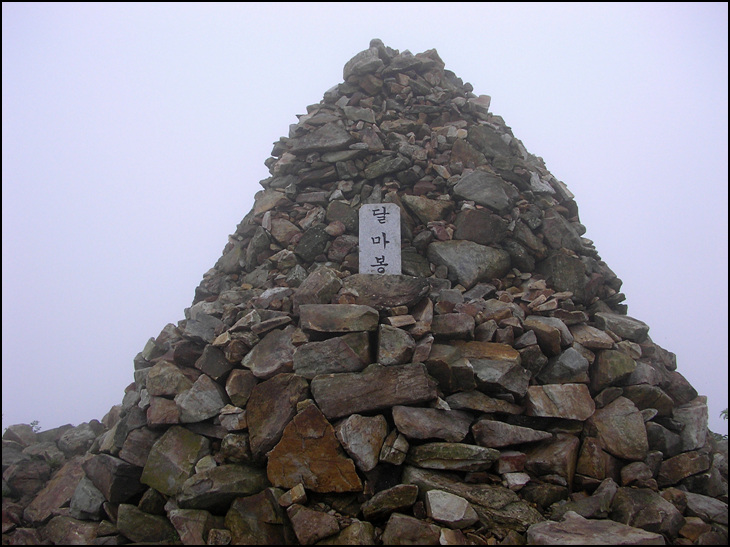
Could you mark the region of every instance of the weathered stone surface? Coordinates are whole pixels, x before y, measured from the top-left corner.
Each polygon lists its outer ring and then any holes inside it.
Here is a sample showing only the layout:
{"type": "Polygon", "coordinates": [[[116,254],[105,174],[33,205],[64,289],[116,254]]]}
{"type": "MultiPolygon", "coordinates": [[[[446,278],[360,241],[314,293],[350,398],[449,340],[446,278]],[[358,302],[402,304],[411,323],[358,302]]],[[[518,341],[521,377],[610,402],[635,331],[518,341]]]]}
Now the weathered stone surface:
{"type": "Polygon", "coordinates": [[[462,178],[453,188],[454,195],[459,198],[474,201],[479,204],[486,206],[498,213],[504,213],[509,210],[517,193],[512,189],[499,177],[482,170],[475,170],[470,174],[462,178]]]}
{"type": "Polygon", "coordinates": [[[423,468],[440,470],[463,471],[477,471],[489,469],[500,456],[499,451],[489,448],[462,443],[448,442],[434,442],[410,447],[406,460],[410,464],[423,468]]]}
{"type": "Polygon", "coordinates": [[[427,254],[429,260],[437,265],[442,265],[448,267],[448,277],[452,282],[462,284],[467,290],[480,281],[489,281],[494,278],[499,278],[506,274],[511,264],[509,254],[503,250],[478,244],[470,241],[458,240],[440,241],[431,243],[428,247],[427,254]]]}
{"type": "Polygon", "coordinates": [[[467,339],[472,339],[474,335],[475,322],[474,318],[467,314],[463,313],[443,313],[433,317],[431,328],[434,335],[438,338],[467,339]]]}
{"type": "Polygon", "coordinates": [[[586,295],[586,289],[587,279],[585,266],[579,258],[570,256],[561,252],[554,252],[536,265],[536,272],[544,276],[549,285],[559,292],[568,291],[573,294],[573,299],[579,302],[584,302],[586,295]]]}
{"type": "Polygon", "coordinates": [[[358,372],[365,368],[366,364],[347,343],[344,337],[336,337],[320,342],[312,342],[301,345],[293,353],[293,369],[295,373],[310,380],[319,374],[343,372],[358,372]]]}
{"type": "Polygon", "coordinates": [[[388,489],[382,490],[363,503],[361,507],[362,513],[364,518],[370,520],[378,520],[394,512],[408,511],[418,499],[418,487],[414,485],[409,485],[401,484],[388,489]]]}
{"type": "Polygon", "coordinates": [[[35,524],[39,524],[45,521],[54,514],[54,512],[69,503],[80,481],[84,475],[83,464],[86,459],[82,456],[76,456],[71,459],[60,469],[55,473],[53,477],[26,508],[22,516],[29,522],[35,524]]]}
{"type": "Polygon", "coordinates": [[[402,406],[394,406],[392,410],[394,422],[398,430],[409,438],[422,439],[441,439],[452,442],[460,442],[467,434],[473,418],[470,414],[455,410],[443,410],[432,408],[425,408],[402,406]]]}
{"type": "Polygon", "coordinates": [[[611,313],[598,312],[593,316],[598,328],[611,331],[625,339],[640,343],[645,341],[650,327],[643,322],[628,316],[611,313]]]}
{"type": "MultiPolygon", "coordinates": [[[[385,365],[395,365],[404,364],[410,362],[416,345],[415,341],[405,330],[384,324],[380,324],[378,328],[378,340],[376,361],[380,364],[385,365]]],[[[325,371],[328,372],[336,372],[334,371],[325,371]]]]}
{"type": "Polygon", "coordinates": [[[326,226],[322,224],[315,224],[306,230],[294,248],[294,253],[300,257],[304,262],[313,262],[320,254],[324,253],[327,244],[330,239],[329,235],[326,231],[326,226]]]}
{"type": "Polygon", "coordinates": [[[422,224],[426,225],[430,222],[442,220],[446,219],[454,207],[453,203],[449,201],[435,200],[422,196],[408,195],[402,197],[403,204],[419,219],[422,224]]]}
{"type": "Polygon", "coordinates": [[[342,282],[333,269],[324,266],[318,268],[308,275],[298,288],[292,297],[293,307],[294,312],[298,314],[299,308],[302,304],[329,304],[342,286],[342,282]]]}
{"type": "Polygon", "coordinates": [[[409,448],[409,444],[405,436],[394,429],[394,430],[389,433],[384,442],[380,454],[379,461],[395,465],[400,465],[405,461],[409,448]]]}
{"type": "Polygon", "coordinates": [[[676,484],[688,477],[708,470],[710,466],[710,457],[705,453],[697,451],[691,451],[682,453],[662,461],[657,478],[657,482],[660,487],[664,487],[676,484]]]}
{"type": "Polygon", "coordinates": [[[534,332],[541,350],[548,356],[558,356],[561,351],[561,340],[560,331],[555,327],[536,320],[532,315],[523,322],[524,327],[534,332]]]}
{"type": "Polygon", "coordinates": [[[46,542],[29,542],[29,544],[44,544],[48,542],[55,545],[80,545],[93,544],[97,537],[97,532],[100,524],[93,522],[86,522],[64,515],[60,515],[53,518],[42,530],[42,534],[46,542]]]}
{"type": "Polygon", "coordinates": [[[27,424],[15,424],[6,428],[1,438],[5,441],[12,441],[17,443],[23,447],[29,446],[38,442],[37,435],[32,426],[27,424]]]}
{"type": "Polygon", "coordinates": [[[68,457],[75,455],[80,455],[86,452],[90,448],[94,441],[100,434],[104,432],[104,426],[97,420],[92,420],[81,424],[64,432],[58,440],[57,445],[60,450],[68,457]]]}
{"type": "Polygon", "coordinates": [[[585,518],[606,518],[611,508],[612,502],[615,495],[619,488],[618,484],[610,478],[603,480],[592,495],[574,500],[555,504],[550,509],[550,519],[557,521],[561,520],[567,512],[571,511],[576,513],[585,518]]]}
{"type": "Polygon", "coordinates": [[[722,524],[728,526],[728,504],[720,500],[704,495],[691,492],[686,492],[686,514],[689,516],[696,516],[701,518],[707,522],[712,522],[722,524]]]}
{"type": "Polygon", "coordinates": [[[328,305],[310,304],[300,306],[300,323],[302,329],[318,332],[339,332],[372,331],[377,329],[379,317],[378,312],[370,306],[351,304],[338,304],[328,305]]]}
{"type": "Polygon", "coordinates": [[[139,481],[166,495],[173,496],[180,492],[183,484],[192,474],[196,464],[199,460],[210,452],[210,443],[208,439],[194,433],[183,427],[173,426],[153,445],[139,481]]]}
{"type": "Polygon", "coordinates": [[[223,351],[213,346],[209,345],[204,348],[202,354],[195,364],[196,368],[214,380],[218,381],[225,377],[231,370],[233,366],[226,358],[223,351]]]}
{"type": "Polygon", "coordinates": [[[343,529],[337,534],[328,538],[319,541],[318,545],[371,545],[375,544],[375,531],[372,524],[366,521],[354,520],[351,524],[343,529]]]}
{"type": "Polygon", "coordinates": [[[256,494],[236,498],[231,505],[225,516],[225,527],[231,532],[231,544],[246,545],[275,545],[294,544],[297,540],[288,522],[285,511],[277,502],[277,498],[280,493],[278,489],[268,488],[256,494]]]}
{"type": "Polygon", "coordinates": [[[536,475],[554,475],[563,479],[565,485],[571,488],[575,472],[575,468],[580,442],[576,436],[559,433],[551,440],[542,442],[525,450],[526,456],[525,469],[536,475]]]}
{"type": "Polygon", "coordinates": [[[479,391],[464,391],[447,396],[445,400],[452,409],[458,409],[471,410],[486,413],[521,414],[524,409],[520,406],[501,399],[493,398],[479,391]]]}
{"type": "Polygon", "coordinates": [[[133,542],[142,543],[154,543],[175,540],[177,537],[177,532],[170,522],[165,517],[149,514],[142,511],[133,505],[127,504],[120,504],[117,515],[117,527],[120,533],[133,542]]]}
{"type": "Polygon", "coordinates": [[[225,389],[227,394],[232,404],[239,407],[244,408],[249,400],[252,390],[258,381],[251,371],[246,369],[233,369],[226,380],[225,389]]]}
{"type": "Polygon", "coordinates": [[[337,150],[343,149],[354,142],[353,138],[345,129],[341,124],[334,122],[326,124],[321,127],[302,137],[290,141],[291,145],[291,152],[299,154],[315,151],[319,152],[337,150]]]}
{"type": "Polygon", "coordinates": [[[527,542],[532,545],[666,545],[663,535],[649,532],[630,526],[607,520],[601,520],[587,519],[574,512],[568,511],[561,522],[547,521],[531,525],[527,531],[527,542]]]}
{"type": "Polygon", "coordinates": [[[371,46],[369,49],[362,51],[349,60],[345,65],[343,72],[343,79],[346,80],[353,75],[358,76],[375,72],[384,66],[384,61],[380,58],[377,47],[371,46]]]}
{"type": "Polygon", "coordinates": [[[181,508],[190,509],[204,509],[213,512],[217,512],[226,507],[236,498],[260,492],[269,485],[263,469],[242,464],[224,464],[190,476],[181,486],[177,500],[181,508]]]}
{"type": "Polygon", "coordinates": [[[216,528],[216,518],[209,512],[204,510],[184,509],[173,509],[168,512],[168,517],[170,522],[174,527],[183,545],[198,545],[207,544],[209,533],[212,529],[216,528]]]}
{"type": "Polygon", "coordinates": [[[168,396],[173,397],[192,387],[193,383],[174,363],[167,361],[161,361],[153,366],[149,371],[146,382],[146,387],[150,396],[168,396]]]}
{"type": "Polygon", "coordinates": [[[530,378],[529,372],[519,365],[511,361],[480,359],[469,359],[471,363],[477,383],[477,387],[484,391],[496,393],[511,393],[523,398],[527,392],[530,378]]]}
{"type": "Polygon", "coordinates": [[[583,324],[579,324],[577,325],[571,325],[569,328],[571,333],[574,337],[574,341],[584,347],[592,350],[605,349],[609,349],[613,347],[613,339],[603,331],[591,326],[583,324]]]}
{"type": "Polygon", "coordinates": [[[296,413],[297,403],[305,399],[308,394],[308,383],[305,379],[294,374],[280,374],[271,379],[257,384],[252,391],[247,408],[247,418],[250,437],[251,449],[254,459],[259,460],[278,443],[286,426],[296,413]]]}
{"type": "Polygon", "coordinates": [[[366,179],[375,179],[383,176],[387,174],[395,173],[401,171],[410,167],[411,163],[408,159],[400,155],[383,158],[372,163],[363,170],[363,174],[366,179]]]}
{"type": "Polygon", "coordinates": [[[586,426],[590,432],[595,431],[597,436],[605,450],[617,457],[634,461],[640,461],[646,457],[648,450],[648,440],[643,418],[640,412],[632,402],[623,397],[619,397],[602,408],[597,410],[588,420],[586,426]]]}
{"type": "Polygon", "coordinates": [[[425,495],[425,503],[427,515],[434,520],[443,524],[451,528],[466,528],[472,525],[478,521],[478,517],[475,510],[471,506],[468,501],[461,497],[441,490],[429,490],[425,495]]]}
{"type": "Polygon", "coordinates": [[[203,421],[218,414],[221,409],[227,404],[227,396],[223,387],[218,384],[205,374],[201,374],[190,389],[181,393],[175,397],[175,403],[180,410],[180,422],[185,423],[193,423],[203,421]]]}
{"type": "Polygon", "coordinates": [[[313,510],[298,504],[294,504],[287,508],[287,515],[290,521],[295,534],[300,544],[305,545],[310,545],[339,532],[339,526],[336,517],[327,513],[313,510]]]}
{"type": "Polygon", "coordinates": [[[680,434],[683,451],[695,450],[704,446],[707,434],[708,414],[707,404],[705,398],[698,398],[690,402],[673,408],[672,417],[683,425],[680,434]]]}
{"type": "Polygon", "coordinates": [[[398,513],[392,513],[384,529],[382,539],[383,543],[389,545],[438,545],[440,537],[440,528],[437,526],[404,514],[398,513]]]}
{"type": "Polygon", "coordinates": [[[645,424],[647,432],[647,437],[650,450],[654,450],[662,452],[666,458],[670,458],[680,453],[682,449],[681,437],[677,434],[669,430],[657,423],[649,421],[645,424]]]}
{"type": "Polygon", "coordinates": [[[408,364],[396,367],[386,367],[379,365],[370,365],[361,373],[326,374],[315,377],[311,383],[310,389],[317,404],[328,419],[334,419],[356,413],[375,411],[403,404],[418,404],[437,398],[435,382],[428,375],[424,366],[420,364],[408,364]]]}
{"type": "Polygon", "coordinates": [[[622,387],[622,395],[632,401],[639,410],[650,409],[654,409],[659,416],[671,416],[674,409],[674,402],[659,386],[644,384],[637,385],[628,385],[622,387]]]}
{"type": "Polygon", "coordinates": [[[604,450],[599,440],[593,437],[586,437],[582,443],[576,467],[576,473],[588,477],[601,481],[607,478],[613,478],[618,479],[619,469],[619,460],[604,450]]]}
{"type": "Polygon", "coordinates": [[[256,378],[264,380],[271,378],[277,374],[291,372],[293,365],[293,357],[295,349],[291,341],[291,330],[272,330],[242,359],[242,365],[250,370],[256,378]]]}
{"type": "Polygon", "coordinates": [[[212,343],[216,336],[225,329],[225,324],[219,319],[210,315],[199,313],[193,318],[188,319],[185,324],[182,334],[187,338],[195,342],[202,343],[212,343]]]}
{"type": "Polygon", "coordinates": [[[309,405],[292,419],[291,423],[287,425],[279,442],[268,455],[267,475],[273,485],[289,489],[300,483],[310,490],[321,493],[358,491],[362,489],[362,483],[356,472],[354,462],[345,455],[335,435],[334,430],[325,417],[315,405],[309,405]]]}
{"type": "Polygon", "coordinates": [[[554,417],[578,420],[585,420],[592,416],[595,410],[595,404],[586,385],[582,384],[551,384],[542,386],[531,386],[527,389],[526,408],[526,414],[531,416],[554,417]]]}
{"type": "Polygon", "coordinates": [[[102,508],[105,501],[104,496],[93,484],[86,476],[83,476],[77,485],[69,502],[70,513],[72,517],[84,520],[95,520],[100,517],[102,508]]]}
{"type": "Polygon", "coordinates": [[[356,304],[369,306],[377,310],[401,306],[412,306],[421,300],[429,290],[430,286],[427,279],[405,275],[352,274],[343,280],[343,290],[353,294],[356,304]]]}
{"type": "Polygon", "coordinates": [[[457,340],[450,343],[460,350],[463,357],[471,360],[476,359],[484,359],[492,361],[507,361],[519,365],[521,361],[520,353],[508,344],[474,341],[465,342],[457,340]]]}
{"type": "Polygon", "coordinates": [[[370,417],[355,414],[336,424],[335,431],[337,438],[345,450],[354,461],[359,469],[365,472],[371,471],[378,463],[381,450],[388,432],[388,426],[385,417],[381,415],[370,417]]]}
{"type": "Polygon", "coordinates": [[[408,466],[406,466],[403,473],[402,483],[418,485],[420,495],[425,495],[428,491],[436,489],[445,491],[464,498],[473,506],[481,521],[487,525],[498,526],[504,526],[519,532],[524,532],[530,525],[544,520],[541,514],[527,503],[521,500],[516,493],[504,487],[485,484],[468,484],[461,481],[454,475],[408,466]]]}
{"type": "Polygon", "coordinates": [[[583,355],[571,346],[554,358],[549,359],[547,364],[541,369],[536,378],[541,382],[547,384],[570,383],[588,383],[590,379],[588,374],[589,370],[589,362],[583,355]]]}
{"type": "Polygon", "coordinates": [[[654,491],[646,488],[629,488],[623,487],[618,489],[613,501],[611,515],[612,520],[651,532],[662,534],[670,538],[676,538],[680,529],[684,523],[684,519],[680,511],[676,507],[654,491]]]}
{"type": "Polygon", "coordinates": [[[613,350],[605,350],[598,352],[597,357],[592,366],[591,373],[590,387],[595,393],[607,387],[618,383],[629,376],[636,369],[636,362],[629,356],[619,351],[613,350]]]}
{"type": "Polygon", "coordinates": [[[486,419],[479,419],[472,427],[472,431],[475,441],[482,446],[493,448],[499,448],[512,445],[536,442],[547,439],[552,438],[551,434],[545,431],[535,430],[527,427],[517,426],[494,420],[486,419]]]}
{"type": "Polygon", "coordinates": [[[106,500],[112,503],[124,503],[133,496],[146,488],[140,481],[142,469],[132,465],[118,458],[105,454],[99,454],[83,462],[83,468],[87,476],[98,490],[103,494],[106,500]]]}

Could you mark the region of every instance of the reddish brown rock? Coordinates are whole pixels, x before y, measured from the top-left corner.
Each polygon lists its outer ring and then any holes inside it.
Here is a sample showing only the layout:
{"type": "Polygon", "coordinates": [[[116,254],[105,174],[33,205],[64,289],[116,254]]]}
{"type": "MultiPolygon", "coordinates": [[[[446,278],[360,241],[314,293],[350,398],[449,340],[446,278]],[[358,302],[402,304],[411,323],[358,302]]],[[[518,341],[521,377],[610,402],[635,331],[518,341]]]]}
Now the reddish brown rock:
{"type": "Polygon", "coordinates": [[[82,465],[89,457],[77,456],[70,460],[59,470],[55,473],[53,477],[26,508],[23,515],[26,521],[35,524],[43,523],[56,511],[69,503],[79,482],[85,475],[82,465]]]}
{"type": "Polygon", "coordinates": [[[296,413],[297,403],[305,399],[308,394],[308,384],[305,379],[294,374],[280,374],[269,380],[257,384],[253,390],[247,406],[247,417],[252,454],[256,461],[260,459],[279,442],[285,427],[296,413]]]}
{"type": "Polygon", "coordinates": [[[319,493],[336,492],[350,492],[362,490],[362,483],[356,472],[354,462],[346,456],[335,436],[334,429],[315,405],[310,404],[292,419],[291,423],[285,428],[280,441],[268,455],[267,475],[273,485],[288,489],[302,483],[308,489],[319,493]]]}
{"type": "Polygon", "coordinates": [[[339,532],[339,527],[337,518],[327,513],[316,511],[301,505],[295,504],[287,508],[287,514],[297,538],[302,545],[310,545],[339,532]]]}

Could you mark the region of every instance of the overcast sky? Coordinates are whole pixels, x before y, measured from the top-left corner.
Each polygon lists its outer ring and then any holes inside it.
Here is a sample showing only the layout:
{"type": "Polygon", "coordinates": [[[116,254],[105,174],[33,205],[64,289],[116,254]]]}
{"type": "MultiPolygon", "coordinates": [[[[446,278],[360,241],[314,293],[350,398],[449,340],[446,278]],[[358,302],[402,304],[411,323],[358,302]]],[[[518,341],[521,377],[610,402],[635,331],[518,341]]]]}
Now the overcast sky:
{"type": "Polygon", "coordinates": [[[718,416],[727,405],[728,334],[728,10],[727,3],[566,4],[473,3],[301,3],[25,4],[4,2],[2,12],[2,426],[38,420],[43,429],[103,418],[133,380],[133,357],[168,324],[181,320],[204,273],[214,265],[234,228],[250,210],[274,142],[331,87],[341,82],[344,63],[379,37],[390,48],[418,53],[435,47],[449,70],[473,85],[475,93],[492,96],[491,111],[502,116],[530,153],[543,157],[549,170],[575,194],[582,221],[602,258],[623,281],[630,316],[649,323],[651,339],[677,355],[678,369],[709,402],[711,430],[727,434],[727,423],[718,416]]]}

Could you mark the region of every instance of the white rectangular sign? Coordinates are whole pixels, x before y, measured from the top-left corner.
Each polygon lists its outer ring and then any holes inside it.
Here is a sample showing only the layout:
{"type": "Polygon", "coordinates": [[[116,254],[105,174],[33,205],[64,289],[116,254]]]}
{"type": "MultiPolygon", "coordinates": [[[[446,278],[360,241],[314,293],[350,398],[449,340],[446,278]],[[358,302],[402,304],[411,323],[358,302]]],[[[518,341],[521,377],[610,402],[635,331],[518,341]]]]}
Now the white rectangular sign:
{"type": "Polygon", "coordinates": [[[359,210],[359,273],[378,274],[401,274],[401,245],[400,208],[394,203],[381,203],[379,204],[364,204],[359,210]]]}

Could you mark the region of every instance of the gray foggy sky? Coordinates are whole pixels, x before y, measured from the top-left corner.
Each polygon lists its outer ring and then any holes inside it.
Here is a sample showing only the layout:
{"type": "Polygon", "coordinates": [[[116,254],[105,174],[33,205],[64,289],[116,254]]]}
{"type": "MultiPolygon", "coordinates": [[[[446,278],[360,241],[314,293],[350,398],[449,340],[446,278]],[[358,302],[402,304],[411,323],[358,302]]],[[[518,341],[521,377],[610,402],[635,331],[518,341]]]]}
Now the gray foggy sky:
{"type": "Polygon", "coordinates": [[[726,3],[279,3],[45,4],[9,2],[2,6],[2,370],[3,426],[38,420],[43,429],[102,418],[133,380],[133,357],[168,324],[181,320],[204,273],[215,264],[235,227],[251,208],[273,144],[329,88],[341,82],[344,63],[378,37],[391,48],[418,53],[435,47],[449,70],[492,99],[491,111],[502,116],[530,152],[544,158],[549,170],[575,194],[582,221],[602,258],[622,280],[630,315],[649,324],[651,339],[677,355],[678,369],[709,402],[711,430],[728,433],[719,411],[727,407],[727,254],[728,44],[726,3]]]}

